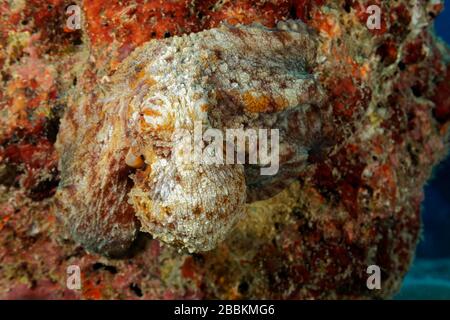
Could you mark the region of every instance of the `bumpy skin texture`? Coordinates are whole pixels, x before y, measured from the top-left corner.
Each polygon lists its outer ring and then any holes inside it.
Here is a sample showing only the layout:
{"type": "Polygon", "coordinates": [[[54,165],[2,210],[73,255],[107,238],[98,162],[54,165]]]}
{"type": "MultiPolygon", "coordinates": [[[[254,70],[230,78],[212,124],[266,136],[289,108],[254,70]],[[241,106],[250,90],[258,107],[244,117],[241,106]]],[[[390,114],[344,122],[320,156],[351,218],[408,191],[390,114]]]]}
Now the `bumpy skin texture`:
{"type": "MultiPolygon", "coordinates": [[[[65,8],[74,1],[55,0],[28,0],[0,2],[0,216],[0,298],[95,299],[150,299],[187,298],[358,299],[389,298],[398,290],[413,258],[416,245],[420,238],[420,216],[423,186],[430,177],[432,167],[446,154],[450,116],[450,71],[447,47],[433,37],[430,27],[433,19],[444,6],[437,1],[378,1],[382,14],[381,29],[368,30],[366,8],[375,2],[363,0],[260,0],[206,1],[114,0],[75,1],[82,8],[83,24],[81,31],[65,31],[65,8]],[[290,19],[301,19],[318,33],[316,66],[306,72],[317,77],[326,101],[303,117],[307,128],[324,128],[306,131],[304,145],[308,151],[307,162],[294,183],[273,198],[247,204],[245,216],[229,236],[214,249],[205,253],[181,254],[174,247],[140,233],[125,259],[112,259],[88,252],[76,242],[56,217],[53,196],[59,181],[58,160],[54,146],[60,116],[75,104],[89,106],[88,113],[106,102],[97,101],[102,92],[108,92],[108,81],[130,52],[148,40],[194,33],[217,27],[223,22],[248,25],[256,21],[270,28],[290,19]],[[380,265],[382,272],[382,290],[368,290],[366,268],[373,264],[380,265]],[[82,290],[67,290],[67,268],[70,264],[81,266],[82,290]],[[323,116],[324,105],[331,107],[331,119],[323,116]]],[[[126,152],[125,161],[138,167],[141,161],[126,152]]],[[[264,180],[254,184],[256,190],[265,186],[264,180]]],[[[246,177],[260,170],[245,170],[246,177]]]]}
{"type": "Polygon", "coordinates": [[[61,181],[55,198],[55,202],[59,213],[63,213],[62,220],[76,241],[80,242],[89,250],[112,256],[119,255],[128,249],[134,240],[137,232],[137,225],[134,215],[134,210],[128,203],[128,193],[130,188],[129,169],[125,162],[125,156],[130,144],[127,138],[127,128],[124,124],[124,120],[127,116],[126,109],[110,108],[97,105],[86,105],[82,104],[73,106],[73,111],[68,113],[61,123],[64,129],[60,133],[56,145],[56,149],[60,156],[61,181]]]}
{"type": "Polygon", "coordinates": [[[320,119],[330,112],[326,109],[320,110],[322,94],[314,76],[305,71],[314,67],[317,36],[299,20],[280,24],[280,29],[269,29],[261,25],[245,26],[225,25],[219,28],[165,40],[154,40],[137,49],[118,68],[104,92],[100,93],[93,104],[80,100],[70,106],[62,123],[57,143],[57,150],[60,157],[61,182],[56,197],[60,214],[76,240],[88,249],[101,253],[112,254],[126,250],[135,238],[134,210],[141,223],[142,230],[165,242],[193,252],[211,250],[224,239],[244,213],[247,195],[246,184],[251,185],[251,200],[274,195],[291,183],[304,167],[308,153],[307,132],[314,131],[320,136],[320,119]],[[225,129],[277,129],[281,131],[281,173],[260,179],[257,173],[244,175],[243,164],[197,164],[182,158],[188,156],[179,149],[186,143],[176,139],[175,134],[182,129],[193,136],[197,124],[207,128],[220,129],[225,137],[225,129]],[[129,205],[127,194],[131,187],[125,162],[128,152],[134,158],[143,157],[147,165],[134,173],[129,205]],[[310,114],[319,115],[312,129],[305,120],[310,114]]]}

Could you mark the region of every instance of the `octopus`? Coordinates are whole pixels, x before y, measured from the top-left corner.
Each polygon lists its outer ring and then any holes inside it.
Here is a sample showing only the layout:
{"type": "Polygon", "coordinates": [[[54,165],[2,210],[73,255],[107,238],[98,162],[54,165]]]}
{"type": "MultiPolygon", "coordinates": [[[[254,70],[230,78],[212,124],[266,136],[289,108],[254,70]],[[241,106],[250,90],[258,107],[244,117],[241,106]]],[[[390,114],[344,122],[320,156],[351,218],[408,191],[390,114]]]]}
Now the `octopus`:
{"type": "MultiPolygon", "coordinates": [[[[139,47],[123,61],[107,83],[100,88],[94,88],[90,95],[72,99],[62,120],[56,144],[61,180],[55,199],[58,215],[74,239],[88,250],[108,256],[119,256],[127,252],[140,232],[149,233],[152,237],[182,250],[198,252],[211,250],[226,238],[240,220],[245,218],[246,204],[274,196],[289,185],[318,153],[314,146],[323,141],[330,141],[327,126],[330,110],[323,103],[324,93],[313,70],[318,62],[316,55],[319,36],[300,21],[282,21],[273,30],[257,24],[232,26],[227,24],[202,32],[151,41],[139,47]],[[222,164],[186,161],[185,141],[176,133],[182,131],[192,133],[199,122],[204,131],[213,128],[224,132],[228,129],[277,129],[279,133],[279,171],[273,175],[261,175],[260,170],[265,164],[228,163],[222,164]]],[[[244,152],[246,157],[250,156],[248,150],[234,150],[244,152]]],[[[208,148],[208,141],[200,147],[208,148]]]]}

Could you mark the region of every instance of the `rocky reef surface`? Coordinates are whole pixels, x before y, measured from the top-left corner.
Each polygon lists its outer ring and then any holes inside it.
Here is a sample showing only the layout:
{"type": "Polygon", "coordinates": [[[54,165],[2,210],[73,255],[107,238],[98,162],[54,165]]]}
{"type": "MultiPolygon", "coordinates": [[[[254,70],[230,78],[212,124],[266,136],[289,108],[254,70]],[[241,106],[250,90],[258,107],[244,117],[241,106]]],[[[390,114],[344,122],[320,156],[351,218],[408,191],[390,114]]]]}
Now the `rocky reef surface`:
{"type": "Polygon", "coordinates": [[[424,186],[433,168],[446,154],[450,119],[450,76],[448,48],[433,37],[431,23],[444,6],[440,1],[297,0],[163,1],[105,1],[21,0],[0,1],[0,298],[94,299],[247,298],[300,299],[346,298],[365,299],[390,297],[397,292],[414,256],[421,229],[420,212],[424,186]],[[307,164],[290,186],[271,198],[247,204],[245,216],[227,238],[214,249],[205,253],[185,254],[140,232],[131,247],[120,260],[88,252],[73,240],[59,217],[53,198],[61,179],[55,145],[60,129],[60,119],[82,99],[107,86],[116,71],[133,50],[148,41],[193,33],[217,27],[224,21],[232,25],[258,23],[270,28],[290,19],[300,19],[320,37],[316,54],[321,59],[307,72],[315,74],[324,94],[322,104],[330,107],[326,136],[309,136],[307,164]],[[369,290],[366,285],[367,265],[379,265],[383,273],[381,290],[369,290]],[[67,267],[76,264],[81,270],[82,286],[80,290],[67,289],[67,267]],[[372,30],[367,27],[367,8],[374,4],[381,8],[381,26],[372,30]],[[81,28],[73,30],[67,23],[67,7],[77,4],[81,14],[81,28]]]}

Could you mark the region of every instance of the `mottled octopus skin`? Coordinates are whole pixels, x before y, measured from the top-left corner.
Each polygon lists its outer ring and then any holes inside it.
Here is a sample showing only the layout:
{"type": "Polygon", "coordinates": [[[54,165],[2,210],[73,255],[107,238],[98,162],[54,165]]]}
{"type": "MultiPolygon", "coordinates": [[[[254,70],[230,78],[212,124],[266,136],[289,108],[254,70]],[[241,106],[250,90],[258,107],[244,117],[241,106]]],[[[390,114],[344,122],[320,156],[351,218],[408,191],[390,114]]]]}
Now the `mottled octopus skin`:
{"type": "Polygon", "coordinates": [[[274,195],[288,185],[301,171],[308,158],[308,152],[315,139],[323,139],[326,130],[323,124],[329,112],[321,103],[323,94],[313,74],[307,73],[315,64],[317,36],[300,22],[290,21],[279,25],[277,29],[269,29],[259,25],[243,26],[222,25],[218,28],[184,36],[149,42],[138,48],[122,63],[106,88],[97,91],[98,97],[95,104],[72,105],[65,115],[58,138],[57,149],[60,155],[61,184],[56,197],[61,216],[75,239],[88,249],[105,254],[113,254],[125,251],[136,237],[139,219],[141,230],[167,243],[192,252],[211,250],[222,241],[244,215],[246,201],[260,200],[274,195]],[[194,132],[194,123],[202,123],[203,129],[212,128],[223,130],[231,128],[280,129],[280,170],[275,176],[260,176],[259,166],[183,163],[174,134],[180,129],[194,132]],[[126,163],[130,158],[138,168],[131,176],[126,163]],[[145,166],[137,159],[145,159],[145,166]]]}
{"type": "Polygon", "coordinates": [[[121,123],[121,116],[116,114],[102,114],[97,106],[80,105],[74,107],[73,112],[68,112],[61,123],[63,129],[59,133],[56,147],[60,154],[61,182],[56,195],[55,202],[63,220],[75,241],[81,243],[87,249],[97,252],[102,252],[110,256],[121,255],[127,250],[135,239],[138,227],[133,208],[127,203],[127,195],[132,183],[128,180],[129,171],[125,163],[125,153],[128,147],[125,137],[125,128],[121,123]]]}

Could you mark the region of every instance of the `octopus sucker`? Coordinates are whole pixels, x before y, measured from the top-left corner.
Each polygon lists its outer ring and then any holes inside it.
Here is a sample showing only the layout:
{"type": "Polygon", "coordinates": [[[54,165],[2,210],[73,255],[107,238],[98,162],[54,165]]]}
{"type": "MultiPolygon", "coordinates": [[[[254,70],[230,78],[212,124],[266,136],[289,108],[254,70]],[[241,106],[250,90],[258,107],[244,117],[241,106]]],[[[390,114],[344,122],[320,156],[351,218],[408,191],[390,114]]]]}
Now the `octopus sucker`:
{"type": "Polygon", "coordinates": [[[245,203],[273,196],[292,182],[304,168],[308,154],[308,144],[311,136],[321,136],[329,111],[323,107],[324,94],[314,74],[310,73],[316,63],[317,35],[298,20],[279,23],[278,29],[269,29],[260,25],[238,26],[222,25],[217,28],[183,36],[151,41],[136,49],[119,67],[105,90],[96,89],[93,95],[70,105],[63,120],[57,142],[62,180],[56,198],[59,214],[76,241],[89,250],[108,255],[124,253],[133,242],[139,230],[175,247],[192,252],[211,250],[223,241],[240,219],[245,219],[245,203]],[[208,164],[186,161],[186,154],[178,151],[182,141],[174,138],[179,130],[193,134],[196,123],[201,123],[203,132],[211,128],[222,130],[241,128],[280,130],[280,169],[276,175],[260,177],[257,173],[262,164],[208,164]]]}

